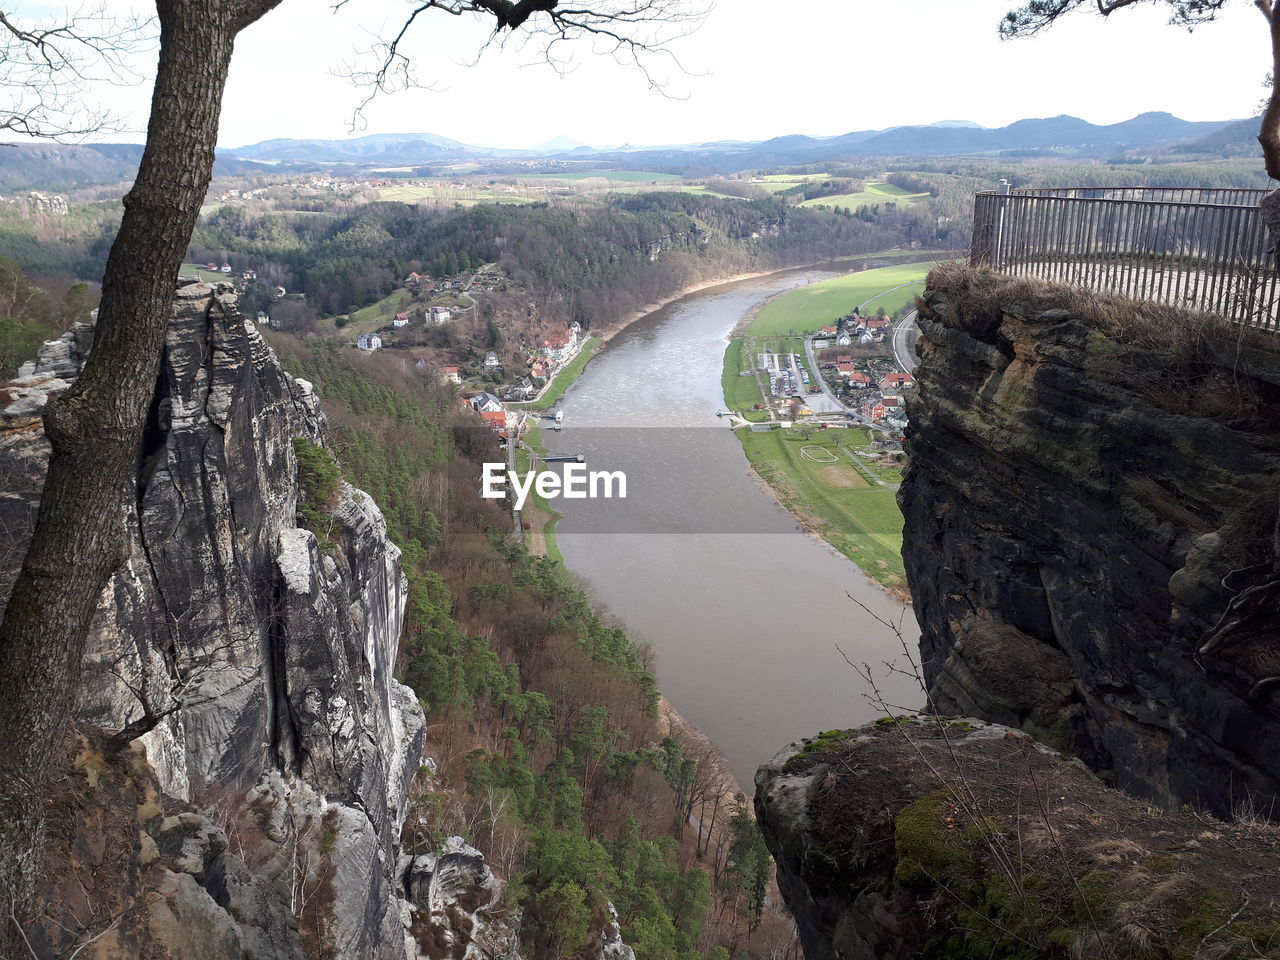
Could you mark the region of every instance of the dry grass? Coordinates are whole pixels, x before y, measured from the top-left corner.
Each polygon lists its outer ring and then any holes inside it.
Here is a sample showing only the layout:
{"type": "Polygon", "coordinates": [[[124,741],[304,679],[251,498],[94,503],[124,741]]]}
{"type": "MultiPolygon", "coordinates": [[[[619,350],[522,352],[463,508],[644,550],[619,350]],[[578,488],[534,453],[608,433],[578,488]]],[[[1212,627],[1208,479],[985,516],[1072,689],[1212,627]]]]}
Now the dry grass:
{"type": "Polygon", "coordinates": [[[1116,339],[1189,360],[1205,360],[1217,355],[1215,348],[1226,346],[1246,346],[1273,354],[1280,353],[1280,341],[1275,336],[1231,321],[1216,314],[1187,310],[1151,301],[1139,301],[1031,278],[1008,275],[955,260],[936,265],[926,280],[928,290],[945,293],[954,315],[944,318],[977,335],[993,334],[1007,311],[1033,317],[1051,310],[1062,310],[1088,326],[1116,339]]]}
{"type": "Polygon", "coordinates": [[[1059,322],[1071,318],[1111,341],[1115,348],[1097,352],[1102,359],[1090,369],[1094,375],[1131,390],[1160,409],[1175,413],[1258,426],[1265,407],[1280,400],[1275,384],[1280,337],[1233,322],[1219,315],[1187,310],[1150,301],[1138,301],[1036,279],[1006,275],[953,260],[935,267],[927,278],[928,291],[919,304],[922,314],[1008,351],[1012,347],[1001,331],[1009,317],[1059,322]]]}

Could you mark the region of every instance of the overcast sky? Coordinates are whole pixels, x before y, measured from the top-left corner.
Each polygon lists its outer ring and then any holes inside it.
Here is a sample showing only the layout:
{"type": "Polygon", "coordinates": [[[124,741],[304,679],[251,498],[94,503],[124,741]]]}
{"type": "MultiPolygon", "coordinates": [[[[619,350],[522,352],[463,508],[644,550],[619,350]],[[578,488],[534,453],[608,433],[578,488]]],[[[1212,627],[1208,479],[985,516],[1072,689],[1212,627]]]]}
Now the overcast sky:
{"type": "MultiPolygon", "coordinates": [[[[1269,65],[1265,21],[1248,0],[1228,4],[1220,20],[1191,33],[1168,25],[1163,3],[1118,12],[1106,21],[1084,10],[1038,38],[1002,43],[995,25],[1012,0],[720,0],[696,33],[673,44],[688,72],[672,74],[667,98],[650,91],[641,72],[594,53],[589,41],[578,45],[576,63],[564,78],[542,62],[535,47],[490,48],[473,63],[486,34],[482,26],[435,12],[420,18],[408,46],[421,79],[435,86],[381,98],[367,112],[367,125],[358,133],[429,132],[480,145],[526,146],[564,135],[595,145],[683,143],[723,139],[759,139],[795,133],[824,136],[865,129],[960,118],[995,127],[1021,118],[1072,114],[1097,123],[1119,122],[1143,111],[1163,110],[1191,120],[1219,120],[1253,115],[1269,65]]],[[[335,14],[326,0],[286,0],[238,40],[222,118],[220,145],[230,147],[277,137],[345,138],[360,93],[341,73],[343,65],[412,7],[398,0],[351,0],[335,14]]],[[[140,141],[149,93],[145,82],[132,90],[106,89],[102,99],[130,119],[134,132],[109,139],[140,141]]],[[[127,0],[107,0],[112,9],[149,9],[127,0]]],[[[652,65],[659,74],[673,73],[660,59],[652,65]]]]}

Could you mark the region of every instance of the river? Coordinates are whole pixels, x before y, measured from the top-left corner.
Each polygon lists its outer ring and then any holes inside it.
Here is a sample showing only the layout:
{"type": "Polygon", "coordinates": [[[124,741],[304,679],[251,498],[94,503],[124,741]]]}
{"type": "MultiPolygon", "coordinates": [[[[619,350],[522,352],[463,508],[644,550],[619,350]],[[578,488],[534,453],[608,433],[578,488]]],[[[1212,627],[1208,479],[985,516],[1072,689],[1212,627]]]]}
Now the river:
{"type": "Polygon", "coordinates": [[[741,445],[715,413],[724,407],[721,384],[722,361],[729,333],[748,310],[776,294],[845,272],[833,268],[796,270],[700,290],[645,316],[614,336],[561,401],[565,429],[542,434],[551,453],[584,455],[588,469],[625,472],[627,499],[555,500],[554,507],[565,515],[556,529],[566,564],[637,639],[653,648],[660,687],[671,703],[719,747],[739,781],[749,793],[756,767],[792,740],[834,728],[850,727],[882,714],[868,683],[843,659],[869,664],[886,702],[913,708],[924,700],[917,684],[886,668],[886,660],[902,665],[902,647],[893,632],[875,618],[898,624],[913,650],[919,633],[910,610],[869,580],[850,561],[804,531],[750,472],[741,445]]]}

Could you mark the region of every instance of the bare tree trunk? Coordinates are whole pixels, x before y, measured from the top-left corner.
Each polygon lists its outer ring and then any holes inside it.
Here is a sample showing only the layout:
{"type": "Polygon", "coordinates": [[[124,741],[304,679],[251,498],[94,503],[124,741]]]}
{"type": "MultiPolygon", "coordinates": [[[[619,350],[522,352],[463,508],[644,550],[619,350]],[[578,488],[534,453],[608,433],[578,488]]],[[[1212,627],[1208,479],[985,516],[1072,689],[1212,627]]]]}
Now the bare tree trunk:
{"type": "Polygon", "coordinates": [[[75,701],[86,635],[98,598],[124,556],[124,499],[131,486],[145,416],[154,392],[177,276],[211,177],[222,96],[236,33],[276,5],[280,0],[156,0],[162,39],[146,146],[105,271],[98,324],[90,360],[74,388],[49,404],[44,423],[53,450],[32,540],[0,626],[0,915],[0,956],[26,956],[18,927],[36,878],[50,760],[59,755],[75,701]]]}

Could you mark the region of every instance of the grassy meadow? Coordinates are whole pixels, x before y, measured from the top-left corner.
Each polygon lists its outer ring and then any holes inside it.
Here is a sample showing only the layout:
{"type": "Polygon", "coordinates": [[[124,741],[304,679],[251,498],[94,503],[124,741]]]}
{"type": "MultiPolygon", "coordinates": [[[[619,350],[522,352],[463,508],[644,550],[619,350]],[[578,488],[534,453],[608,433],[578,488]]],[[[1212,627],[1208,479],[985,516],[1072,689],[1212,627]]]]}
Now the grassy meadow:
{"type": "Polygon", "coordinates": [[[758,433],[745,428],[736,431],[753,469],[768,483],[780,501],[812,532],[820,536],[882,585],[892,588],[905,587],[905,574],[901,557],[903,520],[895,498],[901,471],[870,465],[856,457],[856,450],[870,442],[866,429],[780,430],[758,433]]]}
{"type": "Polygon", "coordinates": [[[773,299],[763,307],[748,327],[748,336],[790,336],[814,331],[856,308],[871,312],[882,306],[891,314],[923,290],[923,281],[932,265],[928,263],[914,263],[884,267],[856,272],[791,291],[773,299]]]}
{"type": "Polygon", "coordinates": [[[836,206],[854,209],[860,206],[871,206],[888,202],[909,205],[928,197],[928,193],[911,193],[898,186],[882,182],[865,182],[866,189],[858,193],[827,196],[804,201],[799,205],[805,207],[836,206]]]}

